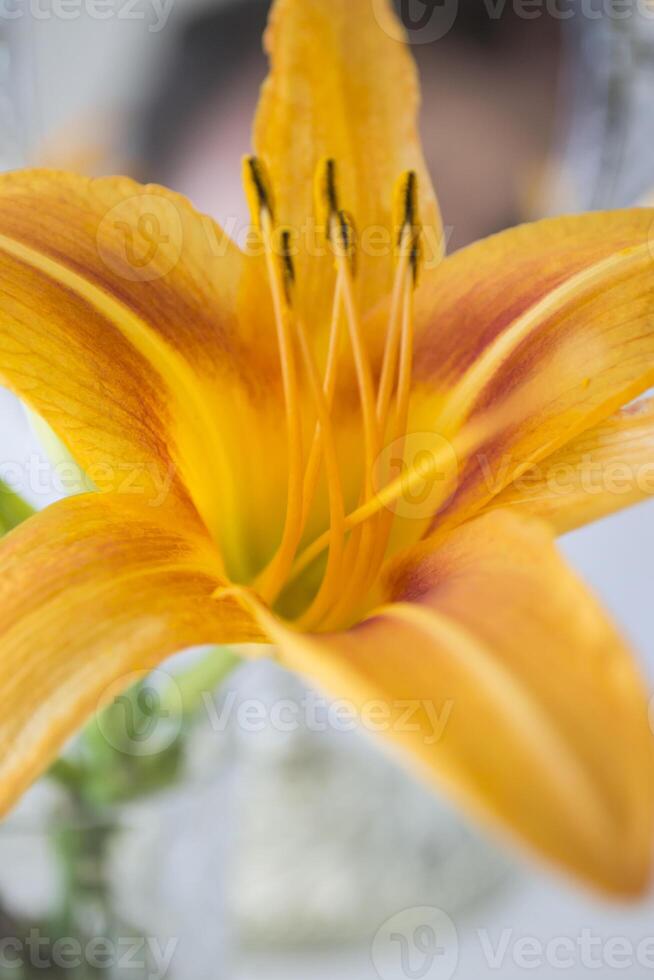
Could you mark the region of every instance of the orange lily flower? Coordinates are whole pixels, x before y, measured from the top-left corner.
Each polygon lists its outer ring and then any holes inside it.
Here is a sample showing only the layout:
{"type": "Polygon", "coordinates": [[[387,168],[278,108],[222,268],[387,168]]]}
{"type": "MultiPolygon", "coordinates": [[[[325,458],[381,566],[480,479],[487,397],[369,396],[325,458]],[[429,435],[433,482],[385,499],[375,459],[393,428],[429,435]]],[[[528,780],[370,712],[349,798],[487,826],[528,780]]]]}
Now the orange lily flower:
{"type": "Polygon", "coordinates": [[[263,89],[245,179],[256,226],[244,251],[177,194],[122,178],[91,180],[60,172],[26,171],[0,177],[0,379],[48,422],[100,491],[73,496],[35,515],[9,533],[0,546],[0,810],[6,811],[95,709],[103,692],[137,669],[148,669],[186,645],[246,642],[366,712],[383,704],[388,735],[421,772],[488,825],[580,879],[612,894],[637,894],[649,879],[653,824],[654,774],[646,692],[625,642],[555,549],[554,536],[647,495],[642,479],[616,494],[604,478],[615,460],[636,472],[653,458],[654,401],[619,411],[654,383],[654,283],[651,241],[654,210],[645,208],[551,219],[515,228],[441,259],[442,227],[416,133],[417,87],[414,68],[388,4],[366,0],[276,0],[267,39],[272,71],[263,89]],[[429,709],[447,706],[448,718],[436,742],[429,709]],[[564,493],[554,479],[564,465],[570,473],[564,493]],[[597,476],[588,490],[588,460],[597,476]]]}

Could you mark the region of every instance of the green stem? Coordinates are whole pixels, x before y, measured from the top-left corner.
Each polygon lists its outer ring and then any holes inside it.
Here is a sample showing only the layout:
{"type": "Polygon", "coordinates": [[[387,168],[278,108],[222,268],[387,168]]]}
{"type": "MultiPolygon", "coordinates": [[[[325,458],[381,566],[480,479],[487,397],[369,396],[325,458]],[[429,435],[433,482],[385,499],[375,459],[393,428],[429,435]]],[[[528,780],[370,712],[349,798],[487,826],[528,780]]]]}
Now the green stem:
{"type": "Polygon", "coordinates": [[[85,776],[85,769],[82,765],[78,765],[60,756],[51,766],[47,772],[48,777],[57,783],[71,793],[77,794],[82,787],[85,776]]]}

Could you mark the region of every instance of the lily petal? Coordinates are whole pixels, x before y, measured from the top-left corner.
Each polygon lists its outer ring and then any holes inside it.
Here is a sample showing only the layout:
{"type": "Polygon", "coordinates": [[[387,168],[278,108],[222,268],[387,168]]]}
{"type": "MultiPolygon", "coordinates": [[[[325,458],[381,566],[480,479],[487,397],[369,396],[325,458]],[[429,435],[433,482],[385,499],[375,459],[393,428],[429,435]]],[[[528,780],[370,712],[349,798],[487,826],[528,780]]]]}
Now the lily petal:
{"type": "Polygon", "coordinates": [[[267,342],[266,303],[260,302],[255,269],[212,221],[194,211],[185,199],[156,186],[143,186],[125,178],[89,179],[59,172],[23,171],[0,176],[0,379],[45,418],[95,483],[117,491],[124,482],[152,499],[171,493],[177,498],[190,497],[230,559],[248,554],[247,542],[265,540],[275,535],[274,520],[283,518],[283,490],[273,495],[284,479],[285,443],[279,424],[278,362],[267,342]],[[266,458],[269,481],[253,480],[252,468],[266,458]]]}
{"type": "Polygon", "coordinates": [[[589,430],[554,454],[524,473],[517,483],[512,484],[490,503],[489,507],[513,507],[547,521],[560,535],[654,496],[654,398],[649,398],[623,409],[601,424],[589,430]]]}
{"type": "Polygon", "coordinates": [[[335,158],[341,206],[352,213],[359,234],[358,277],[362,309],[367,309],[390,291],[394,247],[392,212],[394,184],[401,173],[412,168],[418,174],[420,193],[420,216],[426,231],[427,257],[435,264],[442,254],[442,232],[439,211],[423,158],[417,130],[418,88],[415,68],[389,0],[276,0],[265,41],[271,60],[271,72],[263,87],[254,128],[254,148],[267,164],[272,182],[278,221],[292,230],[297,248],[298,300],[314,330],[328,316],[329,284],[334,275],[322,232],[314,224],[314,187],[316,166],[325,157],[335,158]]]}
{"type": "Polygon", "coordinates": [[[464,249],[444,261],[419,296],[412,427],[451,432],[468,420],[504,405],[510,406],[510,416],[502,434],[494,438],[461,467],[459,489],[438,520],[458,523],[514,479],[532,463],[547,456],[654,384],[654,209],[635,209],[552,219],[513,229],[464,249]]]}
{"type": "Polygon", "coordinates": [[[393,602],[349,632],[302,636],[262,613],[262,623],[279,646],[281,661],[319,683],[330,695],[348,699],[417,763],[419,770],[470,811],[503,833],[511,832],[522,844],[601,890],[626,895],[641,891],[649,875],[654,825],[654,762],[645,691],[627,649],[599,606],[559,556],[547,525],[506,511],[495,511],[457,529],[436,550],[426,541],[388,571],[386,595],[393,602]]]}
{"type": "Polygon", "coordinates": [[[110,495],[90,494],[69,498],[31,517],[0,543],[0,672],[4,680],[0,689],[0,813],[4,813],[56,755],[66,740],[89,717],[110,685],[128,684],[133,671],[149,669],[174,652],[195,644],[261,640],[261,632],[234,599],[212,600],[212,594],[222,581],[216,551],[198,526],[180,520],[180,514],[135,505],[110,495]]]}

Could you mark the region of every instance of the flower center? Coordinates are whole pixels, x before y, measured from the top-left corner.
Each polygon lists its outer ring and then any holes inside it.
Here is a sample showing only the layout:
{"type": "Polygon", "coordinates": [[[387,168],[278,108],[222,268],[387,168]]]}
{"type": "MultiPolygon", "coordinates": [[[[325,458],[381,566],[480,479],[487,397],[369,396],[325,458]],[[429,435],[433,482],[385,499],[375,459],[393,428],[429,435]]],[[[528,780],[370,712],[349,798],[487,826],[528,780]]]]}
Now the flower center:
{"type": "Polygon", "coordinates": [[[325,371],[319,371],[302,317],[294,305],[295,270],[290,248],[290,231],[276,227],[270,187],[261,161],[251,156],[244,161],[244,182],[253,217],[264,243],[268,281],[274,314],[283,385],[288,445],[288,482],[284,528],[277,551],[253,584],[258,594],[272,606],[285,588],[327,548],[327,560],[319,588],[297,623],[304,629],[330,629],[347,622],[373,584],[386,555],[394,516],[388,504],[406,489],[406,474],[401,486],[387,476],[379,492],[379,461],[384,437],[401,447],[407,431],[413,352],[413,299],[419,264],[421,231],[417,216],[417,176],[410,170],[399,179],[396,194],[396,269],[391,295],[382,368],[377,387],[374,381],[354,289],[356,270],[355,228],[351,217],[340,208],[334,160],[325,160],[318,169],[316,182],[319,216],[335,259],[336,277],[325,371]],[[332,415],[344,321],[352,353],[363,427],[364,470],[357,509],[346,514],[332,415]],[[322,464],[325,469],[329,503],[329,529],[297,555],[314,498],[322,464]],[[299,374],[304,374],[315,413],[315,427],[307,455],[303,450],[299,374]]]}

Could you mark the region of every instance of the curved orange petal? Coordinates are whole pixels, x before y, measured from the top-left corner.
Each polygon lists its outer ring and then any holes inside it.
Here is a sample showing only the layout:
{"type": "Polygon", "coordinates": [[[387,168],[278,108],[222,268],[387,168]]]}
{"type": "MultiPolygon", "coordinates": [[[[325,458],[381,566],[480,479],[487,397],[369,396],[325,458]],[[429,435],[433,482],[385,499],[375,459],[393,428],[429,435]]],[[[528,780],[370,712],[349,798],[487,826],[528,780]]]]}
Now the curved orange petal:
{"type": "Polygon", "coordinates": [[[654,210],[648,208],[551,219],[513,229],[464,249],[444,261],[417,298],[418,323],[412,429],[436,429],[447,435],[465,422],[507,406],[507,419],[500,434],[481,446],[471,459],[463,461],[458,490],[438,520],[457,523],[501,490],[533,462],[547,456],[654,384],[654,210]]]}
{"type": "Polygon", "coordinates": [[[128,684],[133,671],[149,669],[174,652],[190,645],[262,640],[261,631],[233,600],[216,601],[211,595],[222,580],[216,552],[197,524],[188,523],[177,510],[147,508],[110,495],[90,494],[69,498],[35,515],[9,534],[0,545],[0,735],[0,813],[4,813],[50,762],[70,735],[86,720],[110,685],[128,684]]]}
{"type": "Polygon", "coordinates": [[[336,159],[340,206],[352,213],[358,232],[358,285],[362,305],[365,310],[391,289],[394,240],[392,214],[394,183],[404,170],[415,169],[419,178],[421,219],[425,228],[425,257],[433,265],[441,258],[442,230],[438,208],[424,161],[417,131],[418,89],[415,67],[404,42],[403,31],[386,0],[276,0],[265,41],[271,60],[271,72],[263,87],[254,128],[254,149],[267,164],[273,187],[278,221],[292,230],[297,251],[297,298],[314,330],[327,317],[333,261],[326,252],[322,229],[316,229],[314,214],[314,181],[317,164],[326,156],[336,159]]]}
{"type": "Polygon", "coordinates": [[[426,541],[391,569],[386,581],[386,597],[393,602],[348,632],[301,636],[260,610],[260,620],[278,646],[281,661],[321,685],[331,695],[350,700],[374,730],[383,731],[425,775],[483,821],[586,882],[614,894],[631,894],[642,890],[649,876],[654,828],[654,760],[645,689],[625,645],[594,600],[561,559],[546,525],[506,511],[495,511],[455,530],[439,550],[426,541]]]}
{"type": "Polygon", "coordinates": [[[274,540],[274,521],[282,521],[286,445],[281,417],[279,370],[255,261],[246,259],[212,220],[195,212],[185,199],[160,187],[140,185],[126,178],[89,179],[59,172],[26,171],[0,176],[0,379],[44,417],[94,480],[117,491],[124,482],[155,498],[171,490],[178,498],[189,494],[232,565],[245,564],[274,540]],[[256,480],[263,461],[270,477],[267,481],[256,480]]]}
{"type": "Polygon", "coordinates": [[[654,397],[625,408],[597,426],[590,429],[555,453],[537,464],[490,502],[489,508],[510,506],[548,521],[558,534],[562,534],[640,502],[654,497],[654,397]]]}

